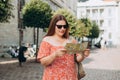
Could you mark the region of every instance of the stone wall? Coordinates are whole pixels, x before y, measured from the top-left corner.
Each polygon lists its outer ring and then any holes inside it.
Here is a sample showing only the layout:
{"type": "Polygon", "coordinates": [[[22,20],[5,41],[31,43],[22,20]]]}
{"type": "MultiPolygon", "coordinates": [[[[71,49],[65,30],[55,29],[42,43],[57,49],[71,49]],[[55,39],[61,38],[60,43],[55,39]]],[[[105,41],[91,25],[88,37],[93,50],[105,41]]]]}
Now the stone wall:
{"type": "MultiPolygon", "coordinates": [[[[10,19],[10,23],[0,23],[0,45],[4,46],[8,46],[13,45],[18,46],[19,44],[19,34],[18,23],[17,8],[17,0],[12,0],[12,2],[14,6],[14,11],[13,9],[14,17],[15,18],[10,19]]],[[[31,43],[32,45],[33,41],[33,29],[31,28],[26,28],[24,31],[23,43],[31,43]]],[[[40,34],[39,37],[39,42],[40,42],[42,37],[44,33],[43,33],[42,29],[40,29],[39,34],[40,34]]]]}

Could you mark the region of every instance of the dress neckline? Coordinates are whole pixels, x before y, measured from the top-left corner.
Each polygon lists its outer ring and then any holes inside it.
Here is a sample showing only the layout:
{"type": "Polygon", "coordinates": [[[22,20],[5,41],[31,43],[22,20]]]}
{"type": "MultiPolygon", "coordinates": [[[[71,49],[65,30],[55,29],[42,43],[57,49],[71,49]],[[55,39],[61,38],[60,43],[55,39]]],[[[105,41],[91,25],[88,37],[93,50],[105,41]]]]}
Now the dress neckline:
{"type": "MultiPolygon", "coordinates": [[[[58,45],[60,46],[54,45],[46,41],[41,41],[47,43],[52,46],[57,47],[64,47],[65,45],[58,45]]],[[[65,44],[68,42],[66,40],[66,43],[65,44]]]]}

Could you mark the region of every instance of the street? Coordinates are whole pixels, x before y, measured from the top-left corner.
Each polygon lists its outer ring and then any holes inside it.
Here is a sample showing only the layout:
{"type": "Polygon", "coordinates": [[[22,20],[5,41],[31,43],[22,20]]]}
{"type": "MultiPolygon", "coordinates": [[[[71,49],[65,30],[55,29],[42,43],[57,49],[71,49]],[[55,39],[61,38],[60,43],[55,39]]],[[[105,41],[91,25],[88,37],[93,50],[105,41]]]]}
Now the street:
{"type": "MultiPolygon", "coordinates": [[[[97,49],[91,50],[90,56],[87,58],[82,62],[85,70],[86,72],[86,76],[82,79],[80,80],[120,80],[120,61],[119,63],[120,59],[120,48],[110,48],[105,50],[97,49]]],[[[40,64],[35,62],[35,58],[32,58],[26,60],[28,61],[23,64],[23,67],[19,67],[18,65],[18,61],[17,59],[5,58],[0,58],[0,80],[41,80],[42,72],[43,74],[43,68],[40,64]]]]}

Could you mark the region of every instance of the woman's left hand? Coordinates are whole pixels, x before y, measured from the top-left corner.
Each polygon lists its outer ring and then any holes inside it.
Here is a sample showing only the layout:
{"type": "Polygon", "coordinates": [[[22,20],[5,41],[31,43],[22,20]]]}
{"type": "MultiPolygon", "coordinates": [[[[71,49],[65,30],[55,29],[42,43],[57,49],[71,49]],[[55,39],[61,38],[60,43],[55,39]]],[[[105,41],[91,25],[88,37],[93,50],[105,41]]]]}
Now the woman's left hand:
{"type": "Polygon", "coordinates": [[[79,53],[75,56],[77,56],[76,60],[77,58],[77,62],[82,62],[84,59],[84,57],[82,53],[79,53]]]}
{"type": "Polygon", "coordinates": [[[85,58],[89,56],[90,52],[90,49],[86,49],[83,53],[78,53],[77,56],[77,60],[78,62],[82,62],[85,58]]]}
{"type": "Polygon", "coordinates": [[[86,49],[83,54],[84,54],[84,57],[88,57],[90,53],[90,49],[86,49]]]}

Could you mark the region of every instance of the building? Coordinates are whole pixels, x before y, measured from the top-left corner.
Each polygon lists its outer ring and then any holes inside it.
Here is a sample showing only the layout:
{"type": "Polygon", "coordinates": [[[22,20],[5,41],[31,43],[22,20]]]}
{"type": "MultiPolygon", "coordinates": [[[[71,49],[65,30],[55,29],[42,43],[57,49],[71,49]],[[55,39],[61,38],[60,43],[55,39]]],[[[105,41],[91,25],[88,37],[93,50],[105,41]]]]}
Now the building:
{"type": "MultiPolygon", "coordinates": [[[[0,45],[6,45],[4,46],[9,45],[19,45],[19,41],[20,37],[19,32],[20,28],[17,27],[20,25],[18,25],[20,21],[19,20],[18,18],[22,19],[20,18],[22,18],[21,16],[21,12],[17,9],[19,9],[18,5],[20,5],[19,1],[27,3],[31,0],[11,0],[13,5],[14,5],[14,9],[13,11],[15,18],[12,18],[10,21],[10,23],[0,23],[0,45]]],[[[54,11],[60,8],[65,8],[69,9],[72,13],[76,15],[77,5],[76,7],[77,3],[77,0],[41,0],[47,2],[53,10],[54,11]]],[[[21,29],[23,30],[22,34],[23,32],[23,43],[32,43],[33,45],[33,29],[31,28],[27,28],[25,29],[21,29]]],[[[39,42],[41,41],[43,34],[42,29],[40,29],[39,34],[40,34],[39,38],[39,42]]]]}
{"type": "Polygon", "coordinates": [[[111,0],[88,0],[90,1],[83,2],[79,2],[77,5],[77,18],[79,19],[85,17],[86,17],[92,20],[92,21],[97,23],[100,28],[101,32],[100,31],[100,35],[98,39],[100,39],[102,37],[106,40],[107,40],[109,44],[118,45],[120,45],[120,35],[117,34],[120,34],[120,28],[119,30],[120,26],[119,27],[120,23],[120,5],[119,1],[111,0]]]}
{"type": "Polygon", "coordinates": [[[77,5],[76,7],[77,3],[77,0],[42,0],[45,1],[51,6],[51,8],[55,11],[60,8],[65,8],[69,9],[72,13],[76,15],[77,11],[77,5]],[[76,4],[76,5],[75,6],[75,4],[76,4]]]}

